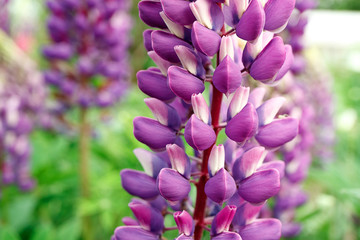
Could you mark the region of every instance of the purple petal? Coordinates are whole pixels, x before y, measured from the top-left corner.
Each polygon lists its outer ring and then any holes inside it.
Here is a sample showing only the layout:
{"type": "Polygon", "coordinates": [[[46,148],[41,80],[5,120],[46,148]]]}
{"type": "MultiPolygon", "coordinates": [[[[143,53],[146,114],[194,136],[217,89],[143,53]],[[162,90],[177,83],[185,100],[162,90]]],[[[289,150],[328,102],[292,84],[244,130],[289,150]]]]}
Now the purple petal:
{"type": "Polygon", "coordinates": [[[219,234],[223,232],[229,231],[230,225],[232,221],[236,211],[237,207],[233,205],[229,205],[224,207],[214,218],[211,225],[211,235],[215,235],[219,234]]]}
{"type": "Polygon", "coordinates": [[[175,240],[193,240],[193,237],[189,236],[184,235],[186,234],[182,234],[178,236],[175,240]]]}
{"type": "Polygon", "coordinates": [[[215,32],[205,27],[198,22],[196,20],[193,24],[191,36],[192,41],[195,48],[199,51],[203,53],[208,56],[212,56],[216,54],[219,50],[221,39],[221,37],[215,32]],[[211,38],[211,41],[207,40],[211,38]]]}
{"type": "Polygon", "coordinates": [[[226,201],[232,196],[233,196],[236,191],[236,186],[235,182],[233,178],[226,170],[222,168],[216,173],[214,177],[211,178],[206,182],[205,187],[205,192],[208,197],[213,201],[217,203],[221,204],[225,201],[226,201]]]}
{"type": "Polygon", "coordinates": [[[239,232],[243,240],[276,240],[280,239],[281,235],[281,223],[278,219],[274,219],[272,218],[270,219],[258,219],[253,222],[252,223],[247,225],[239,232]]]}
{"type": "Polygon", "coordinates": [[[257,108],[258,108],[262,102],[266,92],[266,89],[261,87],[259,87],[252,90],[249,96],[249,103],[252,103],[256,109],[257,108]]]}
{"type": "Polygon", "coordinates": [[[285,167],[285,163],[282,161],[278,160],[274,160],[274,161],[267,162],[262,164],[257,170],[258,171],[269,169],[274,169],[278,170],[281,179],[284,175],[285,167]]]}
{"type": "Polygon", "coordinates": [[[232,60],[230,56],[226,56],[220,63],[215,70],[213,77],[213,83],[216,88],[221,92],[226,94],[227,95],[234,92],[241,84],[242,76],[240,67],[232,60]]]}
{"type": "Polygon", "coordinates": [[[167,78],[160,73],[149,69],[147,70],[143,70],[138,72],[136,75],[138,81],[138,85],[141,91],[150,96],[158,99],[164,101],[168,101],[174,99],[175,97],[174,93],[171,90],[167,84],[167,78]]]}
{"type": "Polygon", "coordinates": [[[154,153],[146,150],[144,149],[138,148],[134,150],[134,153],[141,164],[146,174],[156,179],[158,175],[158,174],[162,168],[168,167],[168,164],[154,153]]]}
{"type": "Polygon", "coordinates": [[[235,92],[233,96],[229,105],[227,116],[229,120],[242,110],[244,107],[248,102],[249,97],[250,89],[249,87],[244,87],[240,86],[235,92]]]}
{"type": "Polygon", "coordinates": [[[154,179],[151,177],[142,172],[129,169],[124,169],[126,170],[122,170],[120,174],[121,178],[122,185],[125,190],[132,195],[140,197],[146,199],[152,198],[157,196],[159,193],[156,187],[156,183],[154,179]]]}
{"type": "Polygon", "coordinates": [[[241,1],[235,0],[229,0],[229,4],[228,6],[224,5],[223,8],[225,19],[226,24],[230,26],[231,27],[235,28],[238,23],[240,19],[240,18],[246,9],[248,4],[248,1],[242,0],[241,1]]]}
{"type": "Polygon", "coordinates": [[[180,62],[179,58],[178,58],[174,49],[175,46],[180,45],[190,48],[192,48],[192,46],[188,43],[178,38],[172,34],[162,31],[158,30],[154,30],[151,35],[152,41],[152,46],[154,50],[159,56],[168,61],[173,63],[177,63],[180,62]]]}
{"type": "Polygon", "coordinates": [[[191,74],[189,72],[182,68],[175,66],[171,66],[168,71],[168,80],[170,89],[172,90],[174,94],[184,100],[185,102],[189,103],[191,102],[191,98],[193,94],[202,93],[205,89],[204,83],[198,78],[191,74]]]}
{"type": "Polygon", "coordinates": [[[257,218],[260,212],[263,207],[263,204],[257,205],[253,205],[247,202],[244,202],[238,207],[233,220],[232,222],[233,226],[237,229],[238,228],[246,225],[247,223],[252,222],[257,218]]]}
{"type": "Polygon", "coordinates": [[[191,30],[185,27],[184,26],[174,22],[168,18],[168,16],[163,12],[161,12],[160,15],[162,17],[170,32],[179,38],[187,41],[191,39],[191,30]]]}
{"type": "Polygon", "coordinates": [[[210,122],[210,112],[209,107],[206,102],[206,101],[201,93],[197,94],[193,94],[191,100],[192,105],[194,114],[196,115],[196,117],[203,121],[205,123],[209,124],[210,122]]]}
{"type": "Polygon", "coordinates": [[[155,98],[146,98],[144,101],[151,111],[156,119],[162,124],[167,126],[175,130],[179,129],[181,124],[181,121],[179,116],[174,108],[167,104],[155,98]]]}
{"type": "Polygon", "coordinates": [[[296,0],[268,0],[264,7],[265,12],[266,16],[265,30],[276,32],[280,32],[286,25],[288,21],[295,6],[295,4],[296,0]]]}
{"type": "Polygon", "coordinates": [[[123,221],[124,225],[129,226],[139,226],[139,225],[138,221],[129,217],[126,217],[122,218],[122,223],[123,221]]]}
{"type": "Polygon", "coordinates": [[[138,3],[139,12],[139,16],[142,21],[148,25],[152,27],[165,29],[166,27],[167,29],[166,25],[161,17],[159,13],[162,11],[162,7],[160,1],[154,0],[143,0],[138,3]]]}
{"type": "Polygon", "coordinates": [[[276,97],[272,98],[263,103],[261,106],[257,108],[257,112],[259,120],[259,126],[262,126],[267,124],[271,122],[274,118],[278,112],[279,110],[286,100],[284,97],[276,97]]]}
{"type": "Polygon", "coordinates": [[[194,228],[194,222],[190,214],[184,210],[183,211],[179,211],[174,213],[173,215],[177,226],[179,230],[179,234],[183,234],[187,236],[191,236],[193,234],[194,228]]]}
{"type": "Polygon", "coordinates": [[[179,201],[187,197],[191,189],[190,182],[186,179],[175,170],[166,168],[165,168],[160,171],[157,181],[157,184],[160,194],[166,199],[174,202],[179,201]]]}
{"type": "Polygon", "coordinates": [[[241,158],[237,159],[234,164],[232,170],[232,174],[234,178],[237,182],[242,180],[248,177],[254,173],[257,168],[259,163],[263,160],[264,156],[265,148],[261,147],[254,147],[243,154],[241,158]]]}
{"type": "Polygon", "coordinates": [[[285,46],[284,48],[283,40],[279,37],[274,37],[259,54],[254,61],[250,68],[250,75],[255,79],[264,82],[271,82],[276,76],[280,69],[284,63],[286,55],[285,46]]]}
{"type": "Polygon", "coordinates": [[[262,32],[265,25],[265,13],[261,3],[260,0],[252,0],[249,5],[248,7],[241,17],[239,22],[236,26],[236,33],[238,37],[247,41],[253,41],[257,39],[260,35],[262,32]]]}
{"type": "Polygon", "coordinates": [[[167,144],[171,144],[175,142],[176,138],[176,132],[173,130],[163,125],[157,121],[149,118],[141,117],[136,117],[133,122],[134,126],[134,135],[137,140],[145,144],[151,148],[157,150],[164,149],[167,144]]]}
{"type": "Polygon", "coordinates": [[[258,204],[264,201],[277,194],[280,188],[280,175],[278,171],[274,169],[267,169],[269,170],[264,170],[256,172],[249,177],[243,180],[240,184],[239,189],[239,193],[242,198],[251,203],[258,204]]]}
{"type": "Polygon", "coordinates": [[[162,6],[165,13],[168,17],[172,21],[181,25],[188,25],[192,24],[195,20],[195,18],[189,6],[190,2],[185,0],[161,0],[162,6]]]}
{"type": "Polygon", "coordinates": [[[296,137],[298,133],[298,127],[299,123],[297,119],[288,117],[288,118],[274,120],[274,121],[260,128],[257,135],[255,137],[259,144],[267,148],[276,148],[281,146],[290,141],[296,137]]]}
{"type": "Polygon", "coordinates": [[[238,233],[234,232],[224,232],[216,236],[211,238],[213,240],[242,240],[242,239],[238,233]]]}
{"type": "Polygon", "coordinates": [[[157,210],[153,208],[145,201],[137,200],[133,200],[128,205],[134,214],[134,215],[138,221],[141,227],[148,231],[159,234],[161,233],[164,227],[164,219],[160,211],[157,210]]]}
{"type": "Polygon", "coordinates": [[[292,66],[294,61],[294,57],[292,49],[293,48],[289,45],[285,45],[286,56],[285,61],[283,65],[280,69],[276,77],[275,81],[277,81],[283,78],[284,76],[289,70],[292,66]]]}
{"type": "Polygon", "coordinates": [[[190,175],[190,161],[184,150],[182,148],[175,144],[169,144],[166,146],[166,150],[169,156],[171,163],[173,169],[177,171],[184,176],[184,177],[189,179],[190,175]]]}
{"type": "Polygon", "coordinates": [[[113,239],[118,240],[127,240],[131,239],[136,240],[134,239],[143,240],[159,240],[159,237],[156,235],[150,232],[145,230],[140,227],[134,226],[122,226],[116,228],[114,234],[115,238],[113,239]]]}
{"type": "Polygon", "coordinates": [[[248,103],[242,110],[229,121],[225,129],[225,132],[228,137],[232,140],[238,142],[243,142],[249,138],[250,138],[256,134],[258,123],[258,119],[256,111],[254,107],[251,103],[248,103]]]}
{"type": "Polygon", "coordinates": [[[144,44],[145,48],[147,51],[151,51],[153,50],[152,47],[151,34],[153,31],[154,30],[146,29],[143,33],[144,44]]]}
{"type": "Polygon", "coordinates": [[[184,68],[191,73],[201,79],[205,79],[205,70],[202,64],[202,60],[200,56],[191,49],[181,45],[179,46],[175,46],[175,48],[174,49],[177,55],[180,60],[183,67],[184,68]]]}
{"type": "Polygon", "coordinates": [[[208,162],[208,171],[210,175],[210,177],[214,176],[221,168],[224,168],[225,162],[225,150],[223,145],[222,144],[218,145],[219,146],[214,145],[211,151],[208,162]]]}
{"type": "Polygon", "coordinates": [[[204,150],[210,147],[215,142],[216,138],[215,132],[214,132],[213,128],[206,124],[200,120],[194,115],[192,115],[185,127],[185,131],[184,133],[186,142],[193,148],[196,150],[204,150]]]}

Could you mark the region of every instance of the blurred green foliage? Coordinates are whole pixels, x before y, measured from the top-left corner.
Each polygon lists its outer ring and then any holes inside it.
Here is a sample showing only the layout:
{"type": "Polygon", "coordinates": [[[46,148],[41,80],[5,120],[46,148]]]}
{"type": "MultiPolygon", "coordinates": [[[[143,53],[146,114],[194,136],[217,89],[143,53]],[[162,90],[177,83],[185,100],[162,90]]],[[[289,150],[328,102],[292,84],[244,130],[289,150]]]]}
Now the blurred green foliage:
{"type": "Polygon", "coordinates": [[[356,0],[319,0],[319,8],[322,9],[343,10],[360,10],[360,1],[356,0]]]}

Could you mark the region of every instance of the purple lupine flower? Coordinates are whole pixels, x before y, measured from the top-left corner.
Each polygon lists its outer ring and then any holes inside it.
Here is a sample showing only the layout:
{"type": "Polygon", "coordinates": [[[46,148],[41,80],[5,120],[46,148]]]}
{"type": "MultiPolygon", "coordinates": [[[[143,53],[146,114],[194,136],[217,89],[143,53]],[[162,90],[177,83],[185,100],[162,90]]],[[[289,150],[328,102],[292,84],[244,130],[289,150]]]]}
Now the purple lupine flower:
{"type": "MultiPolygon", "coordinates": [[[[130,170],[122,170],[122,186],[131,194],[150,202],[160,198],[165,199],[167,204],[161,204],[163,217],[168,213],[167,208],[175,209],[174,218],[179,231],[178,240],[191,239],[200,240],[204,230],[211,225],[211,239],[261,239],[279,239],[281,235],[281,223],[276,219],[257,219],[261,209],[269,199],[280,191],[280,180],[284,175],[284,163],[278,160],[263,162],[273,156],[272,152],[294,139],[298,132],[298,121],[294,118],[280,116],[279,111],[286,98],[277,97],[264,102],[265,88],[252,89],[249,87],[258,84],[278,84],[289,69],[292,61],[291,47],[284,45],[282,37],[273,35],[288,22],[293,6],[291,0],[267,1],[201,0],[142,0],[139,4],[139,15],[145,24],[158,29],[144,31],[144,44],[149,56],[157,66],[137,72],[138,87],[151,98],[144,100],[153,114],[153,118],[138,117],[134,119],[134,135],[141,142],[151,148],[154,152],[138,149],[134,152],[143,166],[146,173],[130,170]],[[218,135],[223,129],[227,138],[224,143],[219,142],[218,135]],[[192,201],[193,197],[192,184],[196,186],[196,202],[192,201]],[[157,194],[153,192],[155,177],[157,194]],[[279,2],[285,5],[278,10],[279,2]],[[132,183],[136,178],[137,174],[140,181],[132,183]],[[146,184],[147,189],[139,187],[146,184]],[[272,141],[270,136],[277,136],[272,141]]],[[[118,227],[114,236],[120,237],[119,233],[128,230],[128,236],[161,238],[162,233],[138,225],[134,227],[118,227]]],[[[167,231],[172,226],[166,226],[162,231],[167,231]]],[[[130,225],[136,223],[129,221],[130,225]]]]}
{"type": "Polygon", "coordinates": [[[46,89],[42,77],[35,64],[28,56],[18,49],[18,47],[4,34],[0,34],[0,41],[3,45],[0,49],[0,53],[3,57],[0,60],[0,72],[2,79],[0,86],[0,152],[1,156],[0,167],[0,187],[15,183],[21,190],[26,191],[31,190],[35,184],[35,180],[31,178],[31,171],[30,167],[31,151],[30,135],[33,129],[40,125],[40,121],[45,113],[44,99],[46,98],[46,89]]]}
{"type": "Polygon", "coordinates": [[[106,107],[111,105],[118,101],[124,93],[127,86],[126,82],[129,77],[129,66],[127,62],[127,49],[130,43],[129,34],[131,26],[131,18],[126,14],[130,5],[129,1],[123,0],[114,2],[110,0],[102,1],[96,1],[88,0],[80,2],[62,0],[58,1],[52,0],[48,0],[47,4],[50,11],[50,15],[47,22],[48,31],[51,39],[51,43],[43,48],[43,54],[49,61],[51,65],[50,69],[52,76],[46,73],[47,83],[52,86],[52,90],[57,98],[58,102],[69,106],[79,105],[86,108],[91,106],[106,107]],[[75,61],[68,61],[71,59],[75,61]]]}

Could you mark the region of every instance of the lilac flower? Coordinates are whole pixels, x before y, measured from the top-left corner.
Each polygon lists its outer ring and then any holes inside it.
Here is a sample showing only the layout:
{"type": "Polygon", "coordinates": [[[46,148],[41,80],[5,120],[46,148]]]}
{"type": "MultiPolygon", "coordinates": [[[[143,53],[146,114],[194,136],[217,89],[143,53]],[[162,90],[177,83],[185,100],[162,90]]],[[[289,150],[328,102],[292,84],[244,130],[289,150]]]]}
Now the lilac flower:
{"type": "MultiPolygon", "coordinates": [[[[266,155],[294,139],[298,132],[298,121],[294,118],[279,116],[279,110],[286,99],[279,97],[263,102],[265,90],[257,89],[251,90],[249,85],[278,83],[290,68],[292,57],[291,47],[284,45],[282,38],[274,35],[288,22],[294,4],[293,0],[282,0],[283,7],[279,6],[279,1],[262,1],[206,0],[189,1],[185,0],[141,0],[139,6],[140,17],[144,23],[157,29],[144,31],[144,44],[149,56],[157,66],[137,72],[138,85],[141,91],[152,98],[144,100],[153,114],[153,119],[141,117],[134,118],[134,135],[141,142],[151,148],[154,152],[137,149],[135,153],[143,166],[146,174],[132,170],[122,170],[122,186],[131,194],[150,202],[160,197],[167,200],[162,212],[164,216],[169,213],[166,209],[176,209],[174,216],[179,233],[177,239],[202,239],[203,230],[211,226],[211,239],[260,239],[260,235],[265,239],[279,239],[281,235],[281,223],[275,219],[257,219],[262,206],[280,191],[280,180],[284,175],[284,165],[282,161],[271,161],[263,164],[266,155]],[[221,144],[217,134],[225,128],[226,143],[221,144]],[[193,197],[192,184],[196,186],[196,201],[192,202],[193,197]],[[155,177],[157,192],[153,191],[155,177]]],[[[158,238],[162,236],[147,228],[145,232],[137,227],[119,227],[115,232],[115,237],[127,230],[131,236],[146,236],[158,238]]],[[[162,231],[169,230],[167,225],[162,231]]]]}

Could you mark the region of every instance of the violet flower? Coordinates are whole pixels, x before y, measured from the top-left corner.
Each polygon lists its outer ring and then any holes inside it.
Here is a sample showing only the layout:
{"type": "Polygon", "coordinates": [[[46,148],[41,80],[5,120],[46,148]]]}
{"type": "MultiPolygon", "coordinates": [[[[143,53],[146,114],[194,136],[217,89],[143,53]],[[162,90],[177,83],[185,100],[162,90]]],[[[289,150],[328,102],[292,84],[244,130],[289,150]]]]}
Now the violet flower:
{"type": "MultiPolygon", "coordinates": [[[[127,169],[121,171],[122,186],[131,194],[137,196],[150,203],[159,197],[166,200],[161,213],[165,216],[172,209],[178,212],[173,213],[179,232],[177,239],[202,239],[203,231],[211,225],[211,239],[279,239],[281,235],[281,223],[276,219],[258,219],[261,208],[269,198],[277,194],[280,188],[280,179],[284,174],[284,164],[280,161],[273,161],[263,164],[266,154],[270,153],[295,138],[298,132],[298,121],[293,118],[280,116],[278,112],[284,101],[284,98],[275,98],[262,103],[265,92],[257,89],[251,90],[249,86],[260,84],[278,83],[288,70],[292,60],[291,47],[284,45],[282,38],[278,36],[274,37],[287,23],[295,4],[294,0],[266,1],[255,0],[251,1],[175,0],[142,0],[139,4],[139,15],[143,22],[157,29],[144,31],[144,44],[149,56],[157,66],[137,72],[138,85],[141,91],[152,98],[145,100],[153,115],[153,119],[141,117],[134,118],[134,136],[153,151],[136,150],[136,154],[144,168],[145,173],[127,169]],[[218,133],[224,129],[228,138],[224,144],[218,143],[218,133]],[[192,202],[191,189],[196,186],[196,201],[192,202]],[[156,178],[157,194],[154,190],[154,178],[156,178]],[[194,151],[184,151],[190,148],[194,151]],[[206,96],[210,96],[208,102],[206,96]]],[[[141,239],[160,239],[171,226],[165,226],[162,233],[137,225],[116,228],[113,239],[122,239],[121,233],[141,239]]]]}

